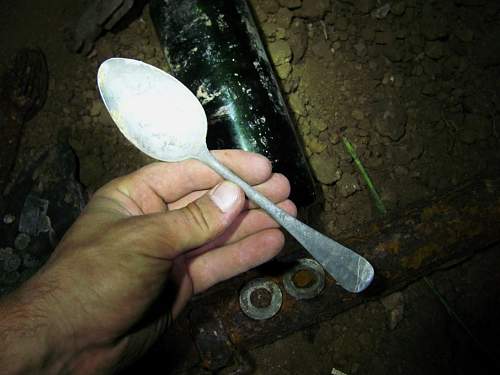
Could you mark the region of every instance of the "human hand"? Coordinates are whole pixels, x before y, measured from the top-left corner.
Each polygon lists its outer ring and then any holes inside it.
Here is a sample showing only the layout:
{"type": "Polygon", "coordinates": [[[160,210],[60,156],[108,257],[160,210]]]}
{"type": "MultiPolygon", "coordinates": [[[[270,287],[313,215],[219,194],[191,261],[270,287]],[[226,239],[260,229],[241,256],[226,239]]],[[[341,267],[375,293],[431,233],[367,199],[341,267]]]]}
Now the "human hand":
{"type": "MultiPolygon", "coordinates": [[[[80,217],[65,236],[45,266],[2,306],[9,312],[9,305],[18,306],[22,316],[35,318],[43,343],[49,350],[38,355],[48,364],[51,359],[57,359],[51,370],[91,373],[113,370],[139,356],[153,343],[168,323],[169,313],[175,318],[193,294],[202,292],[216,283],[246,271],[274,257],[283,246],[284,238],[276,223],[261,210],[245,201],[243,192],[229,181],[219,185],[221,178],[199,162],[191,160],[179,163],[155,163],[127,176],[115,180],[98,190],[80,217]],[[177,291],[175,295],[164,296],[166,282],[173,282],[177,291]]],[[[269,161],[261,156],[236,150],[215,152],[216,157],[288,212],[295,215],[295,206],[287,199],[290,187],[287,179],[279,174],[272,174],[269,161]]],[[[0,337],[3,326],[0,321],[0,337]]]]}

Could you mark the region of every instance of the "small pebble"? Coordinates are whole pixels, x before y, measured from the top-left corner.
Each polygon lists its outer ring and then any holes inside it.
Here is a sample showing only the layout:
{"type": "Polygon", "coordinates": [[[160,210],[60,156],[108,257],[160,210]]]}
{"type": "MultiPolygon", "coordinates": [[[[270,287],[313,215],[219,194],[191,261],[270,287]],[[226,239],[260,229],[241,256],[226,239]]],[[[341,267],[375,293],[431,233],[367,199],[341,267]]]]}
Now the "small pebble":
{"type": "Polygon", "coordinates": [[[0,261],[1,261],[7,258],[13,253],[13,249],[9,247],[5,247],[7,248],[0,248],[0,261]]]}
{"type": "Polygon", "coordinates": [[[30,236],[24,233],[19,233],[21,234],[18,234],[14,242],[14,247],[18,250],[25,250],[28,246],[30,244],[31,240],[30,236]]]}
{"type": "Polygon", "coordinates": [[[20,266],[22,264],[22,260],[21,259],[18,255],[13,253],[4,259],[3,264],[3,270],[7,272],[13,272],[17,270],[20,266]]]}
{"type": "Polygon", "coordinates": [[[33,268],[37,267],[39,263],[37,259],[30,254],[24,254],[23,257],[23,265],[27,268],[33,268]]]}
{"type": "Polygon", "coordinates": [[[360,121],[364,119],[364,115],[362,111],[358,109],[354,109],[351,114],[354,120],[360,121]]]}
{"type": "Polygon", "coordinates": [[[10,214],[6,214],[3,218],[3,222],[8,225],[13,223],[15,221],[16,217],[14,215],[10,214]]]}

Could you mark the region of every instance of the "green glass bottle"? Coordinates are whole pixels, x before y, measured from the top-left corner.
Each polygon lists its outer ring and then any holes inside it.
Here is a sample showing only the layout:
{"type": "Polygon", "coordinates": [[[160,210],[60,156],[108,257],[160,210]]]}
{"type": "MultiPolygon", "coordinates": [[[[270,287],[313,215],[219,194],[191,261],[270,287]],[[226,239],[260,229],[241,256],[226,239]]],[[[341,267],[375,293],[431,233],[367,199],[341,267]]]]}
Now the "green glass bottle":
{"type": "Polygon", "coordinates": [[[165,55],[174,75],[195,93],[205,109],[208,119],[208,129],[207,142],[210,149],[237,148],[262,154],[271,160],[275,171],[285,174],[290,180],[292,187],[291,197],[300,208],[316,202],[315,184],[300,141],[282,95],[272,67],[260,37],[251,12],[245,0],[153,0],[150,7],[151,15],[165,55]]]}

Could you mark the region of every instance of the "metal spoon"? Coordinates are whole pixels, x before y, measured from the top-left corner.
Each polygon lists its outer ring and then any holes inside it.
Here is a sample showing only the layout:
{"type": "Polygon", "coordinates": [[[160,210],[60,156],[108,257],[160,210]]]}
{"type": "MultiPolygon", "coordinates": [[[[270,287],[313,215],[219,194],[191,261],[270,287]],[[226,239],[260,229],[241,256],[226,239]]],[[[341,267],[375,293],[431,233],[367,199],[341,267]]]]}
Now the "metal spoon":
{"type": "Polygon", "coordinates": [[[209,151],[206,144],[207,120],[203,107],[195,96],[180,82],[160,69],[136,60],[117,58],[113,58],[104,62],[100,67],[98,73],[98,86],[104,102],[115,123],[128,140],[146,154],[156,159],[169,162],[175,162],[187,159],[196,159],[204,163],[226,179],[240,186],[251,200],[261,207],[283,227],[336,279],[337,283],[347,290],[356,293],[365,289],[372,281],[374,274],[373,268],[367,260],[349,249],[322,234],[286,213],[219,162],[209,151]]]}

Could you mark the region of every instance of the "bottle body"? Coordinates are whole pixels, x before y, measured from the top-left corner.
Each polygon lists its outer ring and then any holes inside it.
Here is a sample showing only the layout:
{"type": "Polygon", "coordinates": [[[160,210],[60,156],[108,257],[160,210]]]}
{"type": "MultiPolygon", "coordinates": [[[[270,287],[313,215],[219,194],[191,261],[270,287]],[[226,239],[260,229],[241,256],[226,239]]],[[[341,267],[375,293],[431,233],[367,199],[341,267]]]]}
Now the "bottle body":
{"type": "Polygon", "coordinates": [[[301,144],[251,13],[245,0],[226,1],[222,0],[207,1],[199,0],[153,0],[151,4],[151,15],[167,60],[174,75],[195,93],[205,110],[208,120],[207,142],[209,149],[237,148],[262,154],[271,160],[275,171],[285,174],[290,180],[292,187],[292,199],[301,207],[314,203],[316,196],[315,184],[301,144]]]}

